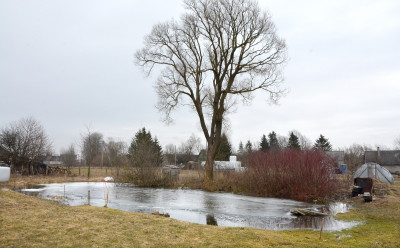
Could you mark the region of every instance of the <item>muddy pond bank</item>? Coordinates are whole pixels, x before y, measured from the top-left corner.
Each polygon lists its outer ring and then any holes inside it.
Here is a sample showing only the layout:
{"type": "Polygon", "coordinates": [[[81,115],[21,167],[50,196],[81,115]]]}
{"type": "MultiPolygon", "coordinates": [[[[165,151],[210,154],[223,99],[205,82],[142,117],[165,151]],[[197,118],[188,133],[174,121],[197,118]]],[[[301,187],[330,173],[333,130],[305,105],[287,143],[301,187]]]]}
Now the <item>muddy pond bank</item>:
{"type": "MultiPolygon", "coordinates": [[[[36,187],[21,189],[23,193],[45,199],[57,200],[66,205],[76,206],[88,204],[88,191],[90,191],[90,205],[102,207],[106,204],[107,194],[108,192],[108,207],[132,212],[149,213],[156,211],[169,214],[171,218],[194,223],[235,227],[251,227],[260,229],[275,230],[310,229],[320,229],[322,217],[296,217],[291,215],[290,211],[295,208],[309,208],[335,215],[342,212],[347,212],[349,208],[345,203],[335,203],[328,206],[307,203],[283,199],[255,197],[224,193],[207,192],[199,190],[179,189],[160,189],[142,188],[127,184],[121,184],[94,182],[74,182],[68,183],[43,184],[36,187]]],[[[339,231],[356,226],[359,222],[338,220],[331,216],[326,216],[324,220],[324,231],[339,231]]]]}

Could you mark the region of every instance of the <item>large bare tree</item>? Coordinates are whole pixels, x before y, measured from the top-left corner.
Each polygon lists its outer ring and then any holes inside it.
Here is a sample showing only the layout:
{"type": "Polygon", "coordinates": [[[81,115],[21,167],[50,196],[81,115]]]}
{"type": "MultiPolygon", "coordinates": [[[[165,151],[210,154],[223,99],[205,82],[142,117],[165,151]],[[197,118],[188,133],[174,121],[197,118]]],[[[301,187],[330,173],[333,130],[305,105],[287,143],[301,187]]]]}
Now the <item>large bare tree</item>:
{"type": "Polygon", "coordinates": [[[82,157],[85,161],[85,162],[88,167],[88,172],[87,177],[90,178],[90,174],[91,166],[94,162],[95,164],[95,159],[100,156],[101,153],[103,148],[103,136],[101,133],[95,132],[91,132],[90,128],[88,127],[87,126],[87,131],[86,133],[81,135],[82,141],[81,139],[82,145],[82,157]]]}
{"type": "Polygon", "coordinates": [[[23,118],[18,121],[10,123],[7,127],[2,128],[0,132],[0,143],[5,150],[5,154],[2,154],[6,160],[6,161],[11,160],[15,167],[14,169],[24,174],[27,167],[29,175],[33,173],[33,164],[38,162],[43,159],[49,154],[51,153],[51,143],[42,125],[38,121],[31,117],[28,118],[23,118]]]}
{"type": "Polygon", "coordinates": [[[105,145],[105,150],[108,160],[110,166],[112,167],[116,167],[117,169],[117,177],[119,177],[119,174],[121,166],[122,165],[127,163],[127,156],[126,158],[127,152],[127,146],[125,142],[121,141],[116,141],[111,138],[110,137],[108,141],[105,145]]]}
{"type": "Polygon", "coordinates": [[[251,101],[253,91],[261,90],[267,92],[272,101],[276,101],[284,90],[279,86],[282,81],[281,66],[286,60],[286,46],[284,41],[277,36],[275,27],[269,14],[261,10],[257,2],[249,0],[184,0],[184,6],[186,11],[181,17],[179,21],[171,21],[154,25],[150,34],[145,37],[145,46],[135,54],[136,62],[149,75],[155,66],[160,66],[161,72],[156,84],[157,91],[159,98],[158,108],[165,113],[165,121],[171,121],[170,114],[178,105],[190,105],[197,114],[207,143],[207,156],[205,168],[205,187],[213,181],[213,163],[220,144],[223,125],[226,115],[232,108],[238,100],[251,101]]]}
{"type": "Polygon", "coordinates": [[[66,149],[62,149],[60,152],[60,156],[61,160],[65,166],[71,167],[76,165],[77,161],[77,155],[75,151],[75,148],[73,144],[72,144],[66,149]]]}

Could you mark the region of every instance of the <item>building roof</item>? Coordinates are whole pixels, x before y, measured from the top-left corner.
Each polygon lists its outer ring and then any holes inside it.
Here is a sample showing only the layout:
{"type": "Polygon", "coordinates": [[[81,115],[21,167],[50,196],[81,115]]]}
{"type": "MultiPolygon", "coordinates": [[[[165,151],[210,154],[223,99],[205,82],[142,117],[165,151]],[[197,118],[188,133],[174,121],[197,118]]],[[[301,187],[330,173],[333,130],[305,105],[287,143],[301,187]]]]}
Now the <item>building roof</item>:
{"type": "Polygon", "coordinates": [[[365,161],[366,163],[371,162],[379,163],[381,165],[400,165],[400,150],[388,150],[386,151],[380,151],[380,160],[378,157],[378,151],[365,151],[365,161]]]}
{"type": "Polygon", "coordinates": [[[345,154],[344,151],[325,151],[326,155],[330,157],[330,158],[336,162],[344,161],[345,154]]]}

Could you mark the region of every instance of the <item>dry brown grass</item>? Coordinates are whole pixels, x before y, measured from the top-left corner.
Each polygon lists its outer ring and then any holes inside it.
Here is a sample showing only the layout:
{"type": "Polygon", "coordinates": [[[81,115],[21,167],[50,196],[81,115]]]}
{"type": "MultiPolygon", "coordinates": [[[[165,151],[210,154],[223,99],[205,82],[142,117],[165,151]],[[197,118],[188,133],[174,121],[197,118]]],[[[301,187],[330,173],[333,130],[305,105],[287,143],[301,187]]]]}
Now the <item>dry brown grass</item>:
{"type": "MultiPolygon", "coordinates": [[[[361,221],[365,224],[341,232],[323,233],[323,238],[319,240],[319,232],[310,230],[282,231],[272,231],[247,228],[235,228],[208,226],[184,222],[158,216],[120,211],[106,208],[87,206],[72,207],[60,205],[59,203],[28,196],[8,190],[0,190],[0,247],[400,247],[400,179],[396,178],[396,185],[384,185],[387,189],[387,196],[375,198],[372,203],[364,203],[362,198],[353,198],[348,201],[356,207],[349,213],[340,215],[341,219],[361,221]]],[[[67,180],[71,178],[31,178],[27,177],[25,182],[51,182],[61,180],[67,180]]],[[[72,178],[74,180],[83,178],[72,178]]]]}
{"type": "Polygon", "coordinates": [[[104,177],[92,177],[88,179],[84,176],[76,176],[72,177],[68,176],[43,176],[39,175],[31,176],[21,176],[11,175],[9,182],[5,183],[1,183],[0,186],[7,187],[13,189],[18,189],[28,187],[39,184],[61,183],[66,182],[99,182],[104,181],[104,177]]]}
{"type": "MultiPolygon", "coordinates": [[[[95,177],[103,177],[103,178],[108,176],[115,177],[117,172],[117,169],[112,167],[91,167],[90,173],[91,177],[97,178],[95,177]]],[[[80,175],[79,172],[79,167],[72,167],[71,170],[72,174],[76,175],[77,176],[87,177],[88,169],[88,167],[81,167],[80,170],[80,175]]]]}

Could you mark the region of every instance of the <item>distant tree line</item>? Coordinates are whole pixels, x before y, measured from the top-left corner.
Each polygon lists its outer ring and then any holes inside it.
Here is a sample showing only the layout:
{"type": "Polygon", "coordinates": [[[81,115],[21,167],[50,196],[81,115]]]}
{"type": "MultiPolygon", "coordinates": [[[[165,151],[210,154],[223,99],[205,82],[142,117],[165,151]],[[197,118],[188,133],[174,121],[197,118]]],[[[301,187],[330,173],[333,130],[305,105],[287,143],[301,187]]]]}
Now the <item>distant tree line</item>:
{"type": "MultiPolygon", "coordinates": [[[[72,166],[83,165],[88,167],[88,176],[90,176],[90,167],[96,166],[113,167],[117,169],[117,177],[121,168],[159,168],[163,165],[170,164],[184,164],[190,161],[200,162],[199,153],[206,150],[200,138],[193,134],[178,146],[171,144],[167,145],[164,150],[156,137],[152,135],[144,126],[136,132],[129,146],[124,142],[110,138],[104,139],[103,134],[87,129],[85,133],[81,135],[80,150],[76,151],[76,147],[73,143],[67,149],[61,149],[59,158],[65,166],[72,166]]],[[[53,154],[51,142],[42,125],[30,116],[8,124],[0,129],[0,160],[13,165],[12,171],[24,174],[35,174],[34,165],[42,162],[53,154]]],[[[266,151],[273,152],[283,150],[306,150],[313,149],[325,151],[332,151],[332,146],[328,138],[321,134],[313,143],[298,131],[294,130],[289,132],[287,137],[279,135],[273,131],[267,135],[263,134],[259,142],[253,143],[249,140],[244,144],[240,141],[237,153],[235,153],[227,135],[224,132],[221,136],[221,143],[216,155],[216,160],[223,160],[227,161],[232,154],[237,154],[242,161],[246,162],[246,154],[257,151],[266,151]]],[[[339,148],[345,152],[345,162],[349,167],[350,171],[364,162],[364,151],[377,149],[367,145],[354,144],[348,147],[339,148]]],[[[400,149],[400,136],[394,139],[395,148],[400,149]]]]}
{"type": "Polygon", "coordinates": [[[240,140],[238,151],[239,155],[256,151],[267,151],[274,152],[285,149],[303,150],[316,149],[326,151],[332,151],[332,146],[327,138],[326,138],[321,134],[318,139],[317,138],[314,144],[315,145],[311,145],[311,141],[306,137],[299,132],[294,130],[289,132],[289,136],[288,137],[277,135],[275,131],[270,132],[267,137],[264,133],[262,136],[259,143],[252,143],[249,139],[244,146],[240,140]]]}

